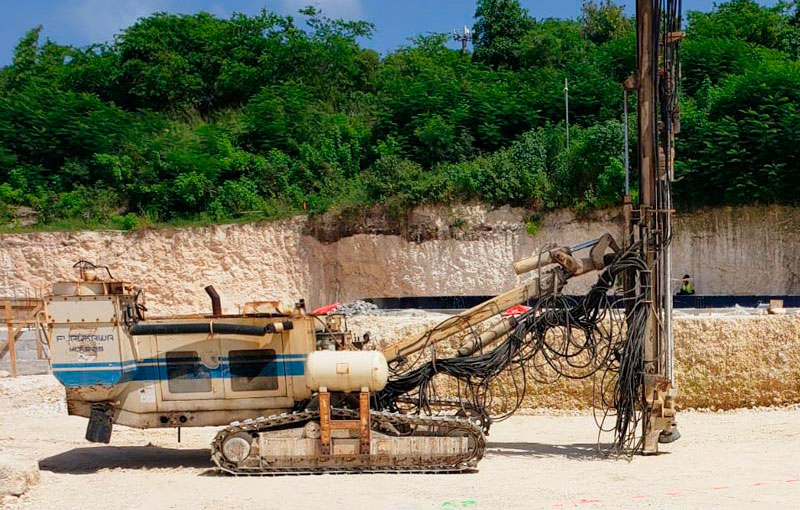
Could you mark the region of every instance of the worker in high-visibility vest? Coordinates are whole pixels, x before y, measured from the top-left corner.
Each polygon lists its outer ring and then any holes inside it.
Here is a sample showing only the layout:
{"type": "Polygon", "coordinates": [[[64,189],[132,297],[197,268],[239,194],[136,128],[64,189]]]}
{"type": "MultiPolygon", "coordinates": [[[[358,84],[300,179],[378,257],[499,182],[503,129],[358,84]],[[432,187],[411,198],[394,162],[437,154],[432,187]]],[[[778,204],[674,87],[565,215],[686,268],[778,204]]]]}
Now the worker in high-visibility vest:
{"type": "Polygon", "coordinates": [[[693,285],[691,276],[686,273],[683,277],[680,290],[677,295],[694,295],[695,291],[693,285]]]}

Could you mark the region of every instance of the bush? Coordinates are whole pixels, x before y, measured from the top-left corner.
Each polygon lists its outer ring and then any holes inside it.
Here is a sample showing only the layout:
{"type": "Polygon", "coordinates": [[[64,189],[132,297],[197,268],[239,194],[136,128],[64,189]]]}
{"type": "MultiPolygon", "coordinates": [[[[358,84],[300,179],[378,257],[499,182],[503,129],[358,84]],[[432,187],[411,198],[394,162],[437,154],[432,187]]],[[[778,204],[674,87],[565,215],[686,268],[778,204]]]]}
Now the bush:
{"type": "Polygon", "coordinates": [[[437,202],[443,200],[447,195],[446,171],[435,172],[425,171],[418,163],[395,156],[383,156],[364,174],[364,185],[367,197],[371,199],[388,205],[396,211],[427,202],[437,202]]]}
{"type": "Polygon", "coordinates": [[[731,76],[711,95],[703,109],[690,109],[686,119],[686,135],[679,140],[678,150],[688,156],[677,168],[681,180],[675,185],[680,203],[695,205],[731,203],[735,204],[760,203],[797,203],[797,190],[800,185],[800,174],[797,170],[797,163],[800,159],[800,107],[800,63],[765,63],[741,76],[731,76]]]}
{"type": "Polygon", "coordinates": [[[173,190],[179,203],[182,203],[185,208],[191,211],[195,211],[201,209],[209,195],[212,187],[212,182],[204,175],[193,171],[178,175],[175,179],[173,185],[173,190]]]}
{"type": "Polygon", "coordinates": [[[16,205],[22,202],[23,196],[21,191],[12,187],[9,183],[3,183],[0,187],[0,224],[6,224],[14,218],[14,210],[16,205]]]}
{"type": "Polygon", "coordinates": [[[622,127],[619,122],[611,120],[585,129],[574,130],[570,147],[560,156],[557,177],[557,185],[561,195],[560,200],[562,204],[580,207],[601,207],[619,203],[619,198],[624,191],[624,170],[621,160],[623,156],[622,127]]]}
{"type": "Polygon", "coordinates": [[[216,192],[215,197],[208,208],[213,217],[219,220],[228,219],[239,216],[245,213],[258,212],[263,211],[265,205],[262,199],[258,194],[256,184],[246,178],[242,178],[236,181],[225,181],[222,185],[216,192]]]}
{"type": "Polygon", "coordinates": [[[85,221],[90,224],[98,225],[108,223],[120,207],[124,207],[116,193],[109,189],[92,189],[80,186],[74,190],[58,194],[52,206],[44,208],[40,212],[47,218],[60,218],[85,221]]]}
{"type": "MultiPolygon", "coordinates": [[[[476,6],[474,53],[455,51],[447,34],[426,34],[383,56],[359,45],[374,29],[369,23],[328,19],[312,7],[296,18],[265,11],[253,16],[236,14],[227,19],[204,13],[190,15],[156,14],[140,19],[107,44],[78,48],[40,40],[41,28],[30,30],[19,42],[10,65],[0,68],[0,184],[0,216],[7,217],[19,205],[37,208],[42,222],[75,227],[115,224],[119,228],[139,228],[141,222],[196,222],[279,216],[304,211],[314,214],[333,208],[359,208],[379,202],[399,214],[418,204],[470,201],[544,209],[566,206],[582,210],[616,204],[623,187],[620,84],[635,68],[635,36],[630,18],[611,0],[585,2],[582,18],[567,20],[534,20],[516,0],[480,0],[476,6]],[[564,78],[570,83],[571,145],[564,138],[564,78]]],[[[681,206],[780,202],[798,203],[800,147],[800,20],[791,2],[765,7],[751,0],[728,0],[707,13],[691,12],[682,51],[682,130],[677,139],[675,202],[681,206]]]]}
{"type": "Polygon", "coordinates": [[[140,230],[148,227],[152,225],[152,220],[147,215],[141,216],[132,213],[128,213],[124,215],[117,215],[112,217],[112,223],[114,227],[123,230],[140,230]]]}

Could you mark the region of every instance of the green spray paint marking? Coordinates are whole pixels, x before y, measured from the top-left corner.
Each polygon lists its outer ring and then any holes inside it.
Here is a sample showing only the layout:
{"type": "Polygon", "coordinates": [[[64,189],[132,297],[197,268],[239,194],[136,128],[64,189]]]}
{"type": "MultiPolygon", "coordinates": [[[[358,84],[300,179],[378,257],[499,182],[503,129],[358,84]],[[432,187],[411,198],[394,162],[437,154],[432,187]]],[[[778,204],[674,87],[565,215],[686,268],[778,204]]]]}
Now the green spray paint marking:
{"type": "Polygon", "coordinates": [[[467,499],[469,500],[455,501],[446,501],[440,505],[441,508],[456,508],[476,506],[478,502],[474,499],[467,499]]]}

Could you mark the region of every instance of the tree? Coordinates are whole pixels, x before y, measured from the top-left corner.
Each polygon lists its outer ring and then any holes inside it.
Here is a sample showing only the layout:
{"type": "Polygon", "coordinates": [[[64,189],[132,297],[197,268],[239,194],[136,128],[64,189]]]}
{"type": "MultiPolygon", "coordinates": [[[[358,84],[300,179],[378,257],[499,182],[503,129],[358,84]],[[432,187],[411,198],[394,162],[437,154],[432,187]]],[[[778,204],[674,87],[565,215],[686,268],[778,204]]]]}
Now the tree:
{"type": "Polygon", "coordinates": [[[800,37],[797,26],[793,26],[789,3],[780,1],[775,6],[763,6],[753,0],[731,0],[717,5],[715,10],[707,13],[693,11],[689,13],[689,27],[693,34],[707,37],[736,39],[753,44],[790,53],[796,58],[800,47],[800,37]]]}
{"type": "Polygon", "coordinates": [[[687,132],[679,137],[678,153],[684,155],[678,173],[684,178],[678,182],[679,199],[695,205],[705,204],[787,203],[796,202],[796,190],[800,184],[800,174],[797,170],[800,159],[800,107],[800,65],[796,62],[769,62],[750,69],[744,74],[727,78],[707,99],[703,109],[689,108],[685,123],[687,132]],[[709,196],[709,189],[715,190],[714,196],[709,196]]]}
{"type": "Polygon", "coordinates": [[[519,53],[521,66],[525,68],[539,68],[543,67],[562,68],[573,62],[585,60],[590,50],[578,23],[573,20],[546,19],[536,24],[526,33],[521,42],[519,53]]]}
{"type": "Polygon", "coordinates": [[[533,27],[535,22],[517,0],[478,0],[474,17],[476,21],[474,27],[474,59],[496,69],[503,68],[515,69],[519,67],[519,58],[520,42],[529,29],[533,27]]]}
{"type": "Polygon", "coordinates": [[[623,37],[633,30],[633,21],[624,15],[624,7],[616,5],[612,0],[602,0],[600,4],[592,0],[583,2],[581,20],[582,32],[585,38],[599,45],[614,39],[623,37]]]}
{"type": "MultiPolygon", "coordinates": [[[[0,229],[21,205],[37,208],[46,223],[67,220],[75,226],[137,225],[155,221],[225,221],[245,215],[254,218],[380,205],[398,213],[416,204],[469,201],[543,209],[555,207],[587,208],[614,205],[622,188],[621,83],[635,68],[636,43],[630,20],[611,0],[587,2],[579,19],[535,21],[515,0],[477,1],[475,54],[464,54],[449,47],[447,34],[426,35],[382,56],[361,44],[374,30],[370,23],[330,19],[314,8],[303,9],[297,18],[264,11],[255,15],[153,14],[125,29],[110,43],[76,48],[41,39],[41,27],[23,34],[11,64],[0,69],[0,229]],[[563,77],[570,79],[571,146],[566,148],[563,125],[563,77]]],[[[752,203],[800,203],[796,190],[800,187],[800,80],[797,2],[764,7],[750,0],[730,0],[705,13],[691,12],[682,50],[682,130],[677,139],[675,201],[683,206],[752,203]]]]}

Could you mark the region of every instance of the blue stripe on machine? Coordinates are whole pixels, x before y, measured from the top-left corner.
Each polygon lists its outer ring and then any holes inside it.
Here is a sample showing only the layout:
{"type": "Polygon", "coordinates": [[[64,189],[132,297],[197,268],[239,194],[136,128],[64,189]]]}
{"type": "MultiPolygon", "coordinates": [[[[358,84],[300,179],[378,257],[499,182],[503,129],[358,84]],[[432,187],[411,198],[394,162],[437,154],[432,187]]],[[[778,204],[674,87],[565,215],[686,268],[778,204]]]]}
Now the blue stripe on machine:
{"type": "Polygon", "coordinates": [[[109,386],[129,382],[132,378],[133,372],[124,372],[119,369],[108,369],[104,370],[78,371],[77,370],[69,371],[62,371],[54,370],[53,374],[64,386],[80,386],[103,385],[109,386]]]}
{"type": "MultiPolygon", "coordinates": [[[[123,366],[133,366],[137,365],[136,360],[129,360],[122,362],[115,361],[109,362],[96,362],[74,363],[52,363],[52,369],[63,368],[111,368],[123,366]]],[[[139,363],[156,362],[156,360],[143,360],[139,363]]]]}
{"type": "MultiPolygon", "coordinates": [[[[137,362],[132,360],[121,362],[54,363],[52,364],[54,376],[65,386],[103,385],[108,386],[133,381],[153,381],[168,380],[166,361],[164,358],[151,358],[137,362]]],[[[259,375],[268,376],[301,376],[305,374],[305,355],[277,355],[276,360],[267,364],[259,375]]],[[[196,373],[182,374],[180,378],[207,378],[216,379],[233,378],[226,357],[218,367],[212,369],[203,367],[201,371],[196,373]]]]}
{"type": "MultiPolygon", "coordinates": [[[[59,363],[52,363],[52,369],[65,368],[110,368],[124,366],[140,366],[150,364],[162,364],[166,363],[166,358],[161,357],[157,358],[146,358],[139,361],[135,360],[100,362],[59,363]]],[[[294,359],[301,360],[305,360],[308,356],[304,354],[275,354],[275,360],[290,360],[294,359]]],[[[220,361],[225,362],[229,361],[228,356],[220,356],[220,361]]]]}

